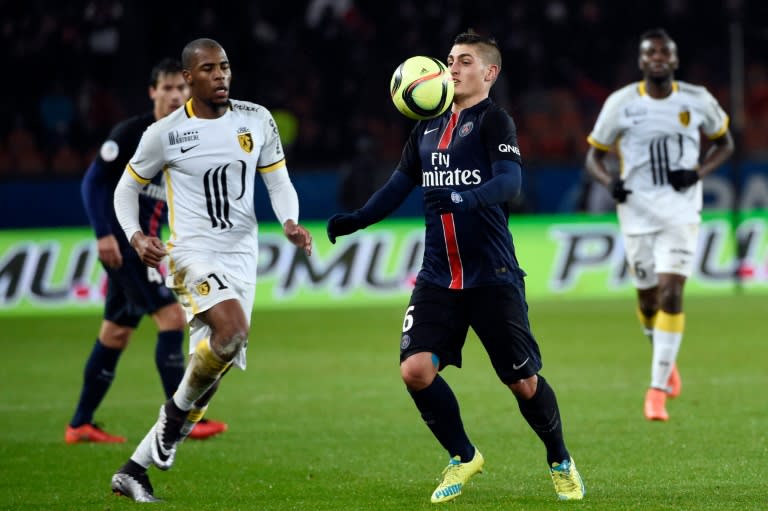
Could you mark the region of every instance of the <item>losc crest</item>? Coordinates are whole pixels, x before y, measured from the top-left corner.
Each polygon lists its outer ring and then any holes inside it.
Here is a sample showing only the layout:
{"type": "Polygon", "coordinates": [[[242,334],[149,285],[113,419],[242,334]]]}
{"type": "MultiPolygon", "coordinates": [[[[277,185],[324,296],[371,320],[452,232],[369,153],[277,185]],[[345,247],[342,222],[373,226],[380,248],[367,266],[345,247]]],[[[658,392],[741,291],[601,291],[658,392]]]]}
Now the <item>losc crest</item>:
{"type": "MultiPolygon", "coordinates": [[[[252,152],[254,146],[252,136],[250,132],[240,132],[237,136],[239,144],[242,150],[248,153],[252,152]]],[[[240,128],[241,131],[246,128],[240,128]]]]}

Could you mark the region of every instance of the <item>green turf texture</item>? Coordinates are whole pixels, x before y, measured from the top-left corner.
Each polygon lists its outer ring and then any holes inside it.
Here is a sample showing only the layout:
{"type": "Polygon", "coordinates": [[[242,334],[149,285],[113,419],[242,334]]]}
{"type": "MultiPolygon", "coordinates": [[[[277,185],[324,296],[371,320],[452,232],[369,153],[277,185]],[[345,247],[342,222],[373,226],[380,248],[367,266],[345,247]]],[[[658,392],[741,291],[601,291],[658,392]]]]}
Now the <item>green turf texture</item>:
{"type": "MultiPolygon", "coordinates": [[[[544,356],[544,374],[557,392],[568,445],[588,488],[583,502],[558,503],[545,464],[543,446],[521,417],[512,394],[498,382],[476,338],[471,334],[464,352],[464,369],[449,368],[442,373],[458,395],[469,436],[486,457],[485,473],[476,476],[456,501],[441,506],[457,510],[768,510],[768,340],[766,332],[766,297],[687,298],[687,326],[679,361],[684,384],[682,397],[669,403],[670,423],[647,422],[642,415],[643,396],[649,379],[650,348],[635,319],[633,297],[619,300],[531,303],[531,322],[544,356]]],[[[164,502],[154,507],[165,510],[437,510],[428,500],[448,459],[422,422],[398,375],[398,347],[403,308],[375,309],[258,311],[254,314],[247,372],[230,371],[210,408],[209,416],[229,423],[230,431],[209,441],[185,441],[170,472],[149,471],[157,494],[164,502]]],[[[109,493],[110,478],[155,420],[163,396],[154,365],[154,325],[146,319],[119,364],[116,379],[97,416],[108,431],[129,437],[123,445],[64,445],[63,434],[78,397],[83,366],[99,326],[100,317],[0,318],[0,417],[0,510],[123,510],[139,505],[109,493]]]]}

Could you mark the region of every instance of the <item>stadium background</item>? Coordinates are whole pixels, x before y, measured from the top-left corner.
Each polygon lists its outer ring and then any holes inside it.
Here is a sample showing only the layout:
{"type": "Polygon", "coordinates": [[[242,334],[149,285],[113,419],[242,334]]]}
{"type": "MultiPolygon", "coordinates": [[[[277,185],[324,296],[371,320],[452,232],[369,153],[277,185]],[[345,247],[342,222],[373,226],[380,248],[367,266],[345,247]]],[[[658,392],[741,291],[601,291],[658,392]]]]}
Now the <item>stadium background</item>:
{"type": "MultiPolygon", "coordinates": [[[[589,488],[581,509],[599,511],[692,510],[764,510],[768,497],[762,460],[767,455],[765,297],[768,286],[768,198],[768,9],[765,2],[673,0],[640,2],[539,0],[520,1],[394,0],[165,2],[0,0],[0,35],[6,72],[0,84],[0,409],[0,510],[134,509],[133,503],[111,496],[108,480],[155,418],[161,393],[153,366],[155,330],[151,320],[143,322],[121,360],[119,372],[96,419],[130,441],[119,445],[65,445],[62,437],[82,380],[82,368],[101,321],[99,266],[80,198],[79,179],[111,126],[121,118],[150,108],[145,86],[149,69],[160,57],[177,56],[187,40],[205,35],[222,41],[234,65],[233,97],[260,102],[279,114],[287,138],[288,163],[317,243],[311,268],[288,250],[265,204],[262,249],[269,258],[260,279],[247,372],[231,371],[212,405],[211,416],[229,422],[230,432],[204,443],[186,443],[172,472],[152,471],[152,481],[167,510],[434,510],[427,495],[446,460],[415,412],[397,373],[397,345],[408,292],[401,283],[417,261],[409,257],[422,230],[418,197],[412,197],[393,219],[332,246],[323,238],[324,218],[341,208],[354,207],[390,172],[411,123],[392,108],[386,89],[394,66],[410,54],[445,55],[453,35],[469,26],[499,38],[505,67],[493,95],[516,117],[525,164],[525,191],[510,224],[527,277],[532,324],[545,360],[544,375],[556,386],[569,444],[589,488]],[[733,117],[738,153],[728,166],[706,180],[708,203],[700,264],[686,291],[686,336],[679,360],[685,383],[684,395],[670,405],[670,423],[649,423],[642,418],[642,396],[648,381],[649,349],[634,316],[634,295],[622,267],[615,220],[598,194],[588,209],[582,168],[588,131],[609,91],[637,78],[637,37],[645,28],[665,26],[680,44],[680,79],[705,84],[733,117]],[[727,284],[733,273],[733,228],[740,223],[759,282],[744,280],[744,290],[727,284]]],[[[479,342],[470,333],[461,370],[444,370],[461,401],[463,419],[487,458],[486,473],[474,480],[457,505],[477,510],[558,510],[538,440],[518,416],[507,389],[498,384],[479,342]]]]}
{"type": "MultiPolygon", "coordinates": [[[[161,56],[178,56],[184,43],[195,37],[210,36],[222,42],[233,64],[233,97],[255,101],[273,109],[283,129],[289,167],[302,194],[304,218],[323,218],[342,207],[355,207],[389,175],[412,123],[395,112],[388,98],[389,76],[398,63],[411,54],[444,56],[454,35],[468,27],[496,36],[503,52],[504,70],[492,94],[516,119],[525,167],[525,189],[515,208],[521,212],[569,212],[610,208],[598,191],[592,203],[582,169],[587,135],[608,92],[639,77],[636,62],[638,34],[649,27],[664,26],[679,43],[681,63],[678,78],[707,86],[732,116],[739,155],[707,189],[707,205],[727,209],[739,187],[723,190],[733,180],[752,188],[751,175],[765,176],[768,159],[768,64],[763,50],[768,42],[768,10],[763,2],[674,0],[631,3],[590,0],[572,2],[561,0],[500,2],[410,1],[385,2],[341,0],[262,2],[129,2],[117,0],[4,2],[0,38],[9,71],[0,98],[0,182],[6,191],[0,227],[86,224],[75,194],[78,180],[112,125],[126,116],[147,110],[150,105],[145,93],[148,71],[161,56]],[[27,206],[36,202],[45,202],[52,215],[27,206]]],[[[765,207],[768,191],[750,198],[746,207],[765,207]]],[[[414,201],[399,214],[418,217],[414,201]]]]}

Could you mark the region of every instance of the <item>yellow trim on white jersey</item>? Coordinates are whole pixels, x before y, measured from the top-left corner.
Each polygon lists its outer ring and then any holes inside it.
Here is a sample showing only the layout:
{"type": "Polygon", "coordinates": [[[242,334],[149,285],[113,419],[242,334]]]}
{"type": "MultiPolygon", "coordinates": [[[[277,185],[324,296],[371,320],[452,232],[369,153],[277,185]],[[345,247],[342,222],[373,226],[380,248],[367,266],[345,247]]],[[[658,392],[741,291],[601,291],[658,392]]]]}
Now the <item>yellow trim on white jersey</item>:
{"type": "Polygon", "coordinates": [[[187,116],[187,117],[192,118],[196,117],[193,109],[192,102],[192,98],[190,98],[184,105],[184,110],[187,116]]]}
{"type": "MultiPolygon", "coordinates": [[[[645,81],[642,81],[638,83],[638,94],[641,96],[645,96],[647,95],[647,91],[645,81]]],[[[677,81],[673,81],[672,84],[672,91],[673,93],[678,91],[679,89],[679,85],[677,81]]]]}
{"type": "MultiPolygon", "coordinates": [[[[170,234],[170,240],[176,239],[176,234],[174,226],[175,224],[175,207],[173,187],[171,185],[172,174],[167,165],[163,167],[164,178],[166,182],[166,194],[168,210],[168,222],[170,234]]],[[[173,247],[169,240],[168,246],[173,247]]]]}
{"type": "Polygon", "coordinates": [[[272,164],[264,167],[258,167],[257,169],[259,173],[264,174],[272,172],[284,166],[285,166],[285,159],[282,159],[272,164]]]}
{"type": "Polygon", "coordinates": [[[598,149],[608,152],[612,151],[613,149],[612,147],[601,143],[596,140],[591,136],[591,135],[587,137],[587,142],[598,149]]]}
{"type": "Polygon", "coordinates": [[[148,179],[141,176],[132,168],[130,164],[126,164],[126,171],[128,171],[129,175],[138,182],[143,185],[148,185],[151,181],[151,179],[148,179]]]}
{"type": "Polygon", "coordinates": [[[621,176],[632,193],[626,202],[618,205],[617,211],[623,234],[643,234],[657,231],[673,225],[694,224],[700,222],[700,212],[702,205],[702,186],[699,182],[684,190],[675,190],[669,182],[670,172],[698,168],[701,149],[701,140],[705,135],[713,139],[727,134],[728,117],[712,95],[703,87],[680,81],[672,81],[672,92],[662,99],[648,96],[647,81],[632,83],[612,93],[606,100],[587,140],[593,146],[603,150],[615,150],[620,160],[621,176]]]}
{"type": "Polygon", "coordinates": [[[723,126],[715,134],[711,135],[707,135],[709,140],[715,140],[725,135],[729,128],[730,117],[726,115],[724,121],[723,126]]]}

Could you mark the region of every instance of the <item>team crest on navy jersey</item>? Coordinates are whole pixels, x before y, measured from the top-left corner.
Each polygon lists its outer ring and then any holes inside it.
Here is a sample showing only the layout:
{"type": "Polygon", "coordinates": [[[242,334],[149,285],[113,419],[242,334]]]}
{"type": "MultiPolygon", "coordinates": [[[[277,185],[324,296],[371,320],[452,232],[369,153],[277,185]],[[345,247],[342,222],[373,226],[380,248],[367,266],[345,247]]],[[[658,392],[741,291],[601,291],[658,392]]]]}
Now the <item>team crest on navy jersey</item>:
{"type": "Polygon", "coordinates": [[[472,131],[473,127],[473,122],[468,122],[464,124],[460,127],[459,134],[460,137],[464,137],[470,133],[472,131]]]}
{"type": "Polygon", "coordinates": [[[685,127],[689,126],[690,121],[690,112],[686,107],[686,109],[678,113],[681,124],[685,127]]]}
{"type": "Polygon", "coordinates": [[[242,149],[247,153],[251,153],[253,146],[253,140],[250,132],[245,128],[240,128],[238,131],[238,141],[242,149]]]}

